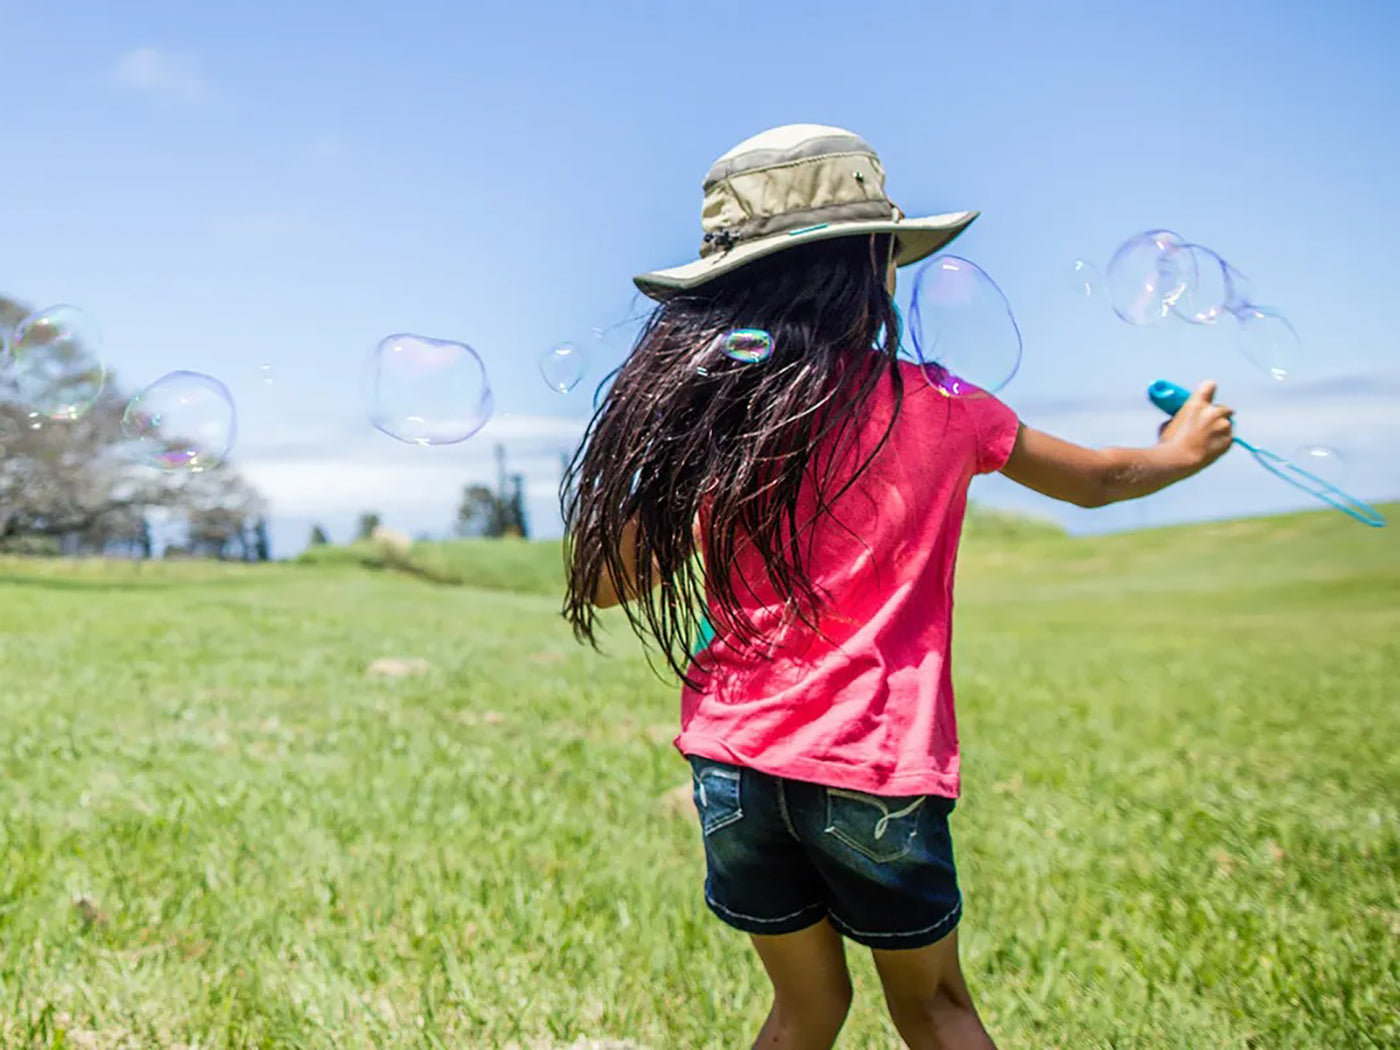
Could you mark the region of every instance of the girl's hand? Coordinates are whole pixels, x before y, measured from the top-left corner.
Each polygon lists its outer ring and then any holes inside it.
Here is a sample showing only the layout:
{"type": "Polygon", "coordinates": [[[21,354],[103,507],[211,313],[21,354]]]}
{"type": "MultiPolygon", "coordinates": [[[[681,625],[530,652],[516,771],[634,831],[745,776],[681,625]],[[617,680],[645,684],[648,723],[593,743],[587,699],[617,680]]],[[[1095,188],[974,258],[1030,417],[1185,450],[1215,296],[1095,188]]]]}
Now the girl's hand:
{"type": "Polygon", "coordinates": [[[1002,473],[1017,483],[1049,497],[1083,507],[1097,507],[1149,495],[1195,474],[1228,451],[1233,435],[1230,408],[1213,403],[1217,384],[1206,380],[1160,431],[1160,440],[1155,447],[1089,449],[1022,425],[1002,473]]]}
{"type": "Polygon", "coordinates": [[[1214,402],[1217,386],[1215,380],[1205,380],[1197,389],[1178,412],[1159,429],[1159,444],[1170,447],[1184,458],[1196,470],[1202,469],[1221,457],[1230,447],[1233,439],[1232,408],[1214,402]]]}

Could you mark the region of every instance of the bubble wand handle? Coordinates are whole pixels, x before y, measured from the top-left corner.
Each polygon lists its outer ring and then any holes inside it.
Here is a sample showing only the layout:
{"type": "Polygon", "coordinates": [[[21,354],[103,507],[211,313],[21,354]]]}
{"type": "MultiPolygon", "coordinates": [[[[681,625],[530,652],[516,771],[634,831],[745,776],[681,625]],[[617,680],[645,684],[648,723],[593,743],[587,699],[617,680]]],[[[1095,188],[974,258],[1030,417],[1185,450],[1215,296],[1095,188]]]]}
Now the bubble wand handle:
{"type": "MultiPolygon", "coordinates": [[[[1386,519],[1374,508],[1288,460],[1266,449],[1254,445],[1237,436],[1232,442],[1249,451],[1262,467],[1286,482],[1346,514],[1362,524],[1377,528],[1386,526],[1386,519]]],[[[1159,379],[1150,385],[1147,392],[1149,400],[1164,413],[1173,416],[1183,407],[1190,396],[1190,392],[1179,385],[1159,379]]]]}

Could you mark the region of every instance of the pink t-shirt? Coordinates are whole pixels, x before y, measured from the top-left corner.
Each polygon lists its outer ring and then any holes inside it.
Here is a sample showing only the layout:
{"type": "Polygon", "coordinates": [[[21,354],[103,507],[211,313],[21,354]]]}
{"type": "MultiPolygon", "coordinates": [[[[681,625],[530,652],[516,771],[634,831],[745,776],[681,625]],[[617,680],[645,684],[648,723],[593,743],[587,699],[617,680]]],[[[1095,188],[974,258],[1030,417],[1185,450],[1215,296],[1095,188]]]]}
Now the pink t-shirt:
{"type": "MultiPolygon", "coordinates": [[[[826,600],[815,630],[786,616],[757,554],[743,549],[735,561],[736,593],[765,641],[761,652],[727,645],[722,628],[696,664],[699,689],[682,690],[682,730],[675,742],[682,752],[734,763],[779,776],[878,794],[959,796],[959,754],[950,659],[954,569],[970,480],[975,474],[999,471],[1010,455],[1019,427],[1015,414],[992,396],[951,397],[927,383],[917,366],[904,365],[904,398],[888,441],[816,529],[806,569],[826,600]]],[[[845,475],[868,456],[889,424],[895,398],[886,381],[872,397],[858,450],[843,460],[845,475]]],[[[801,520],[808,520],[816,502],[804,495],[801,520]]]]}

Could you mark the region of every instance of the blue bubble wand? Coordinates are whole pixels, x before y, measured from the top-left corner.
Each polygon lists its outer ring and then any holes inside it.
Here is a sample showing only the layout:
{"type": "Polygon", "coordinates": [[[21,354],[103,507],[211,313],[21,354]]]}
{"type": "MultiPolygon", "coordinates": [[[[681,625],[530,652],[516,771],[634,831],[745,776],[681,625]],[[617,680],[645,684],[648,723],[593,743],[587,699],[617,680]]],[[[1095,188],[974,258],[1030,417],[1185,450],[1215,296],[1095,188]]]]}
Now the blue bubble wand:
{"type": "MultiPolygon", "coordinates": [[[[1373,527],[1384,527],[1387,523],[1385,518],[1371,506],[1275,453],[1250,443],[1237,436],[1231,440],[1251,453],[1262,467],[1286,482],[1344,513],[1361,523],[1373,527]]],[[[1172,417],[1184,406],[1191,394],[1184,387],[1159,379],[1148,388],[1148,396],[1152,403],[1172,417]]]]}

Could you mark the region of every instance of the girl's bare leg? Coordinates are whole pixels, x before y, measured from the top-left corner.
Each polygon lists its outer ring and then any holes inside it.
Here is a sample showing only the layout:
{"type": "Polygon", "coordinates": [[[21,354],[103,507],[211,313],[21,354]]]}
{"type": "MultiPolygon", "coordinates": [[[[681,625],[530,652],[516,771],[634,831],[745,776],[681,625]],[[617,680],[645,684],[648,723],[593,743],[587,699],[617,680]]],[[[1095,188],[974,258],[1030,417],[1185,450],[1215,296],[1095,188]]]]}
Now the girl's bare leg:
{"type": "Polygon", "coordinates": [[[914,1050],[995,1050],[995,1046],[978,1017],[959,966],[955,931],[936,943],[925,948],[908,950],[873,950],[872,954],[883,986],[891,1018],[907,1045],[914,1050]]]}
{"type": "Polygon", "coordinates": [[[852,999],[852,989],[841,936],[824,920],[796,933],[768,936],[752,935],[752,940],[774,986],[773,1006],[754,1043],[755,1050],[830,1050],[845,1019],[852,999]]]}

